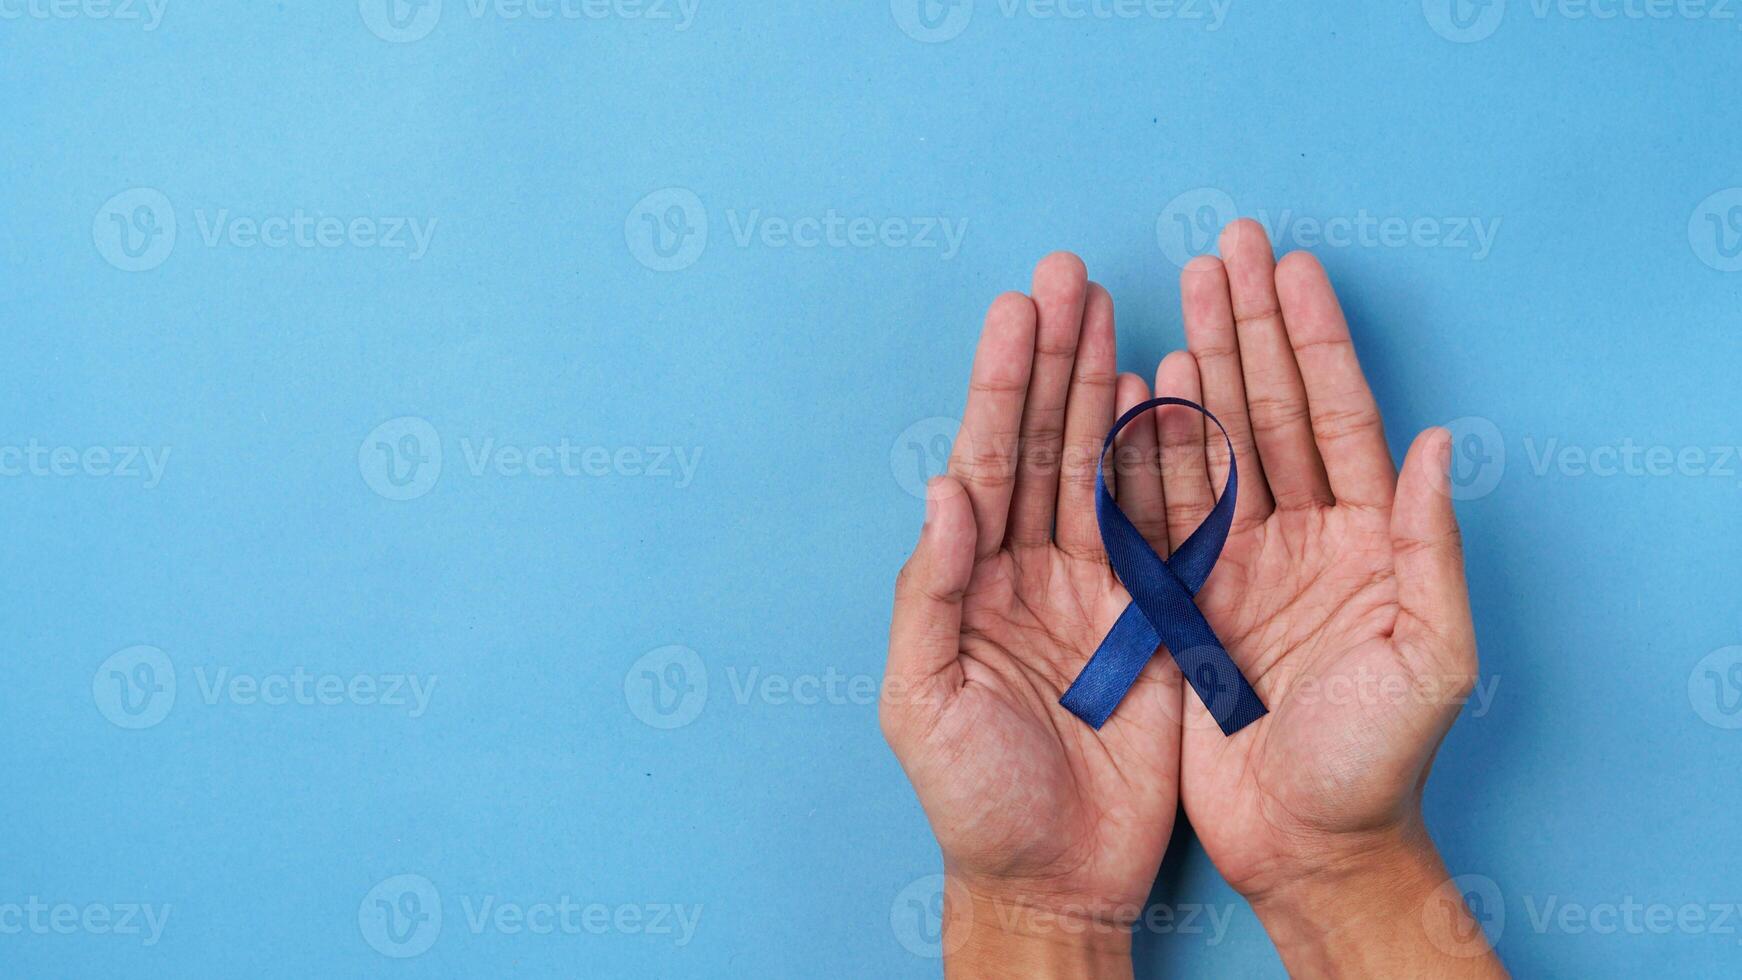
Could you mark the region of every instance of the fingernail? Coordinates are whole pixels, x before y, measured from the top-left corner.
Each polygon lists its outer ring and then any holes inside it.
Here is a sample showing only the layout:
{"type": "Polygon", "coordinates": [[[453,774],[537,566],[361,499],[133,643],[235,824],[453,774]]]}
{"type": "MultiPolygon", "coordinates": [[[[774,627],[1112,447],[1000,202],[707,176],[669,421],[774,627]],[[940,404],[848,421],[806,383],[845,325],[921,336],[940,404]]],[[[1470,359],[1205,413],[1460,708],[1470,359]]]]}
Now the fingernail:
{"type": "Polygon", "coordinates": [[[937,491],[940,478],[935,477],[928,481],[926,489],[925,511],[924,524],[929,525],[933,518],[936,509],[937,491]]]}

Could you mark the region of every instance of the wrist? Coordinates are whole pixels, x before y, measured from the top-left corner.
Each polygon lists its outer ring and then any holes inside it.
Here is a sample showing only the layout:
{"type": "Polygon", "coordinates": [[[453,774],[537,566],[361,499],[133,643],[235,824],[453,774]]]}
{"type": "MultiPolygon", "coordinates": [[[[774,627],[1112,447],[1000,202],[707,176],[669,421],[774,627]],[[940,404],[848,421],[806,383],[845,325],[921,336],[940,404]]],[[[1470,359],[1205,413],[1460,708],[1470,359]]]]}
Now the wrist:
{"type": "Polygon", "coordinates": [[[1086,903],[1006,889],[972,885],[952,877],[946,887],[943,923],[946,978],[953,980],[1059,977],[1128,978],[1132,976],[1131,944],[1133,923],[1141,909],[1097,909],[1086,903]]]}
{"type": "Polygon", "coordinates": [[[1317,848],[1306,866],[1276,876],[1273,882],[1247,896],[1292,976],[1315,977],[1414,975],[1456,977],[1505,976],[1480,927],[1468,912],[1424,826],[1414,823],[1317,848]]]}

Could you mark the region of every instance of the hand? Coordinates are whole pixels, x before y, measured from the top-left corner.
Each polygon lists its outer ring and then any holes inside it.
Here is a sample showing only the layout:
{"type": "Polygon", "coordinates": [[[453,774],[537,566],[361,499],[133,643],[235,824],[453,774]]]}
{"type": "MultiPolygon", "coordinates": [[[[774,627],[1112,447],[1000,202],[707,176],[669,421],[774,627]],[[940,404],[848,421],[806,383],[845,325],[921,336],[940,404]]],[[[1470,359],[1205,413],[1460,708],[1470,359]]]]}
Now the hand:
{"type": "MultiPolygon", "coordinates": [[[[1254,905],[1296,976],[1350,965],[1351,949],[1327,950],[1323,946],[1361,930],[1361,951],[1401,975],[1468,952],[1465,968],[1498,970],[1485,944],[1435,942],[1431,894],[1447,877],[1422,823],[1421,794],[1431,760],[1476,679],[1476,649],[1448,480],[1450,434],[1433,428],[1417,437],[1398,476],[1332,286],[1313,257],[1297,252],[1276,263],[1261,227],[1243,220],[1223,231],[1223,259],[1199,258],[1181,276],[1188,354],[1171,354],[1160,366],[1157,390],[1204,403],[1229,429],[1241,476],[1235,521],[1221,558],[1197,602],[1271,714],[1231,737],[1223,737],[1196,696],[1187,695],[1181,781],[1185,810],[1216,868],[1254,905]]],[[[1189,409],[1158,409],[1169,539],[1177,544],[1204,518],[1226,473],[1226,446],[1189,409]]]]}
{"type": "MultiPolygon", "coordinates": [[[[917,548],[898,579],[881,722],[927,813],[942,849],[947,879],[945,947],[953,976],[975,973],[985,952],[1003,977],[1075,967],[1078,973],[1130,974],[1129,932],[1153,884],[1176,816],[1182,687],[1180,674],[1165,655],[1152,661],[1111,720],[1097,733],[1056,703],[1130,599],[1107,565],[1094,513],[1094,481],[1103,440],[1119,409],[1149,397],[1140,379],[1117,377],[1112,301],[1104,289],[1088,283],[1082,261],[1060,253],[1041,262],[1034,275],[1033,297],[1007,293],[992,304],[974,361],[967,405],[948,471],[928,488],[927,517],[917,548]]],[[[1121,504],[1142,528],[1165,529],[1153,423],[1145,421],[1122,432],[1119,458],[1144,460],[1121,504]]]]}

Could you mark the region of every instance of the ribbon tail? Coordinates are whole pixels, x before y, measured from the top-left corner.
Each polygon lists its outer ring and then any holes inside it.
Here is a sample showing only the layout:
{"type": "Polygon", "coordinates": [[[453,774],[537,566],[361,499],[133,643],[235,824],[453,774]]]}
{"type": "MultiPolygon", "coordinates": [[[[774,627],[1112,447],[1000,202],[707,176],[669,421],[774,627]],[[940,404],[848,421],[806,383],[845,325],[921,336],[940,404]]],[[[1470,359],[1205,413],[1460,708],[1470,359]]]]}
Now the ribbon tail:
{"type": "Polygon", "coordinates": [[[1160,638],[1137,606],[1133,603],[1127,606],[1089,662],[1076,678],[1059,703],[1098,731],[1106,722],[1160,645],[1160,638]]]}

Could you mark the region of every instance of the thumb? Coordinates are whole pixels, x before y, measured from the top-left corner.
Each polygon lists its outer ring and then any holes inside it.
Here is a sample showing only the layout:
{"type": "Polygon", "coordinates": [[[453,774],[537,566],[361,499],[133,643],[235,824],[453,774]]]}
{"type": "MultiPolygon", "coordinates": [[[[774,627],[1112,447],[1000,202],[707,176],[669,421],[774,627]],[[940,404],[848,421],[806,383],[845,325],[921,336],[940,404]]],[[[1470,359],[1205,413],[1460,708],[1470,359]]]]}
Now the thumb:
{"type": "Polygon", "coordinates": [[[1427,656],[1434,669],[1474,675],[1476,668],[1475,643],[1464,570],[1461,537],[1454,512],[1449,475],[1451,436],[1448,430],[1436,427],[1419,434],[1407,454],[1399,479],[1391,520],[1392,547],[1400,610],[1395,636],[1407,657],[1427,656]]]}
{"type": "Polygon", "coordinates": [[[952,477],[940,476],[927,485],[926,520],[917,547],[897,577],[886,676],[909,685],[929,682],[955,665],[959,647],[963,594],[973,572],[976,542],[976,526],[971,504],[961,484],[952,477]]]}

